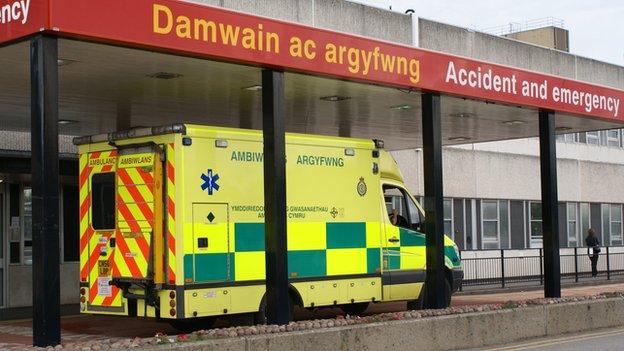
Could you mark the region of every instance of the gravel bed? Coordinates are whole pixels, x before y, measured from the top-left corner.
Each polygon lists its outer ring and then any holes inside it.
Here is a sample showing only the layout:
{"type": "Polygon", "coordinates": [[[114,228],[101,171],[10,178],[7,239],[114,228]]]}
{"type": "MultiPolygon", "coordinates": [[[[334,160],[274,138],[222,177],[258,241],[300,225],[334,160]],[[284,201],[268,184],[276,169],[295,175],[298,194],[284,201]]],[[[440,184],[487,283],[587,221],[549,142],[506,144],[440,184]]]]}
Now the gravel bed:
{"type": "MultiPolygon", "coordinates": [[[[385,313],[362,317],[356,316],[338,316],[332,319],[309,320],[293,322],[287,325],[262,325],[202,330],[187,334],[167,335],[160,333],[150,338],[118,339],[85,341],[64,343],[55,347],[48,347],[49,350],[72,350],[87,351],[110,350],[125,350],[163,344],[181,343],[213,339],[240,337],[245,336],[329,328],[392,321],[416,319],[438,316],[450,315],[518,308],[543,305],[575,302],[619,297],[624,299],[624,291],[620,292],[613,292],[590,296],[557,298],[549,299],[544,298],[527,300],[510,301],[500,304],[472,305],[452,307],[438,310],[417,310],[385,313]]],[[[44,348],[28,347],[12,348],[12,350],[44,350],[44,348]]]]}

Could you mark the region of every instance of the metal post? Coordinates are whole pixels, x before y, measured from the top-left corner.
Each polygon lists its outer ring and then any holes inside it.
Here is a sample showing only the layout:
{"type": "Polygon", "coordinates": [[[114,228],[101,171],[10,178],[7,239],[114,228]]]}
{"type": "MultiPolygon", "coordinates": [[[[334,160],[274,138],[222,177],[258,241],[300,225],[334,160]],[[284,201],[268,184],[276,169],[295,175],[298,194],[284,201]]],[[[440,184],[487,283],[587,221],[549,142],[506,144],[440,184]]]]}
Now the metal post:
{"type": "Polygon", "coordinates": [[[540,158],[542,204],[542,225],[544,256],[544,296],[548,298],[556,298],[561,297],[559,228],[558,223],[557,167],[556,154],[555,115],[552,111],[539,109],[539,118],[540,158]]]}
{"type": "MultiPolygon", "coordinates": [[[[461,262],[463,262],[462,256],[462,252],[460,249],[459,254],[460,263],[461,262]]],[[[463,291],[463,284],[460,284],[459,286],[459,290],[460,292],[463,291]]]]}
{"type": "Polygon", "coordinates": [[[500,250],[501,256],[501,282],[502,288],[505,288],[505,273],[504,254],[504,249],[502,249],[500,250]]]}
{"type": "Polygon", "coordinates": [[[574,249],[574,257],[575,263],[574,261],[575,277],[575,282],[578,282],[579,280],[578,262],[578,249],[576,246],[574,249]]]}
{"type": "Polygon", "coordinates": [[[31,143],[32,225],[33,327],[33,345],[41,347],[54,346],[60,344],[60,305],[59,194],[58,126],[58,47],[56,38],[40,35],[32,39],[30,46],[31,90],[31,143]]]}
{"type": "Polygon", "coordinates": [[[284,93],[283,72],[268,70],[262,70],[262,98],[264,153],[264,184],[265,220],[266,272],[266,307],[267,323],[272,324],[286,324],[290,322],[290,314],[288,286],[287,251],[286,193],[285,142],[284,111],[284,93]]]}
{"type": "Polygon", "coordinates": [[[544,282],[543,281],[544,276],[543,275],[543,251],[540,247],[539,252],[539,267],[540,285],[543,285],[544,282]]]}
{"type": "Polygon", "coordinates": [[[609,248],[607,245],[606,250],[606,256],[607,274],[607,280],[610,280],[610,261],[609,248]]]}
{"type": "Polygon", "coordinates": [[[423,155],[424,171],[424,194],[426,245],[426,260],[427,264],[426,275],[426,303],[428,308],[445,308],[447,302],[444,263],[444,234],[443,211],[443,185],[441,116],[440,95],[432,93],[423,93],[422,98],[423,155]]]}

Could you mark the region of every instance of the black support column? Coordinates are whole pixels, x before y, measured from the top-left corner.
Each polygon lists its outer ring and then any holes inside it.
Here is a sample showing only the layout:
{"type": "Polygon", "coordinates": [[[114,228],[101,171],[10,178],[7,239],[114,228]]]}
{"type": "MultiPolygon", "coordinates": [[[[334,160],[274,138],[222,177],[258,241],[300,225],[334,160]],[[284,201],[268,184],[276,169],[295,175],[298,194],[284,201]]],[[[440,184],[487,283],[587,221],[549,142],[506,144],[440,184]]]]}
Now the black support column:
{"type": "Polygon", "coordinates": [[[542,221],[544,264],[544,296],[550,298],[561,297],[559,237],[558,211],[557,174],[556,149],[555,118],[554,112],[546,110],[539,110],[540,161],[542,204],[542,221]]]}
{"type": "Polygon", "coordinates": [[[30,49],[31,83],[31,143],[32,157],[31,162],[32,200],[32,223],[33,321],[33,344],[40,347],[53,346],[60,343],[60,304],[59,263],[60,258],[59,241],[59,170],[58,147],[58,54],[57,38],[40,35],[32,39],[30,49]]]}
{"type": "Polygon", "coordinates": [[[288,286],[287,251],[286,193],[285,146],[284,105],[284,72],[265,70],[262,73],[262,97],[264,152],[264,182],[265,216],[266,275],[266,305],[267,323],[272,324],[287,324],[290,320],[290,314],[288,286]]]}
{"type": "Polygon", "coordinates": [[[444,267],[444,233],[443,210],[443,185],[441,115],[440,98],[439,94],[429,93],[423,93],[422,98],[423,155],[424,171],[424,203],[425,213],[426,253],[427,271],[425,288],[426,308],[447,308],[447,296],[444,267]]]}

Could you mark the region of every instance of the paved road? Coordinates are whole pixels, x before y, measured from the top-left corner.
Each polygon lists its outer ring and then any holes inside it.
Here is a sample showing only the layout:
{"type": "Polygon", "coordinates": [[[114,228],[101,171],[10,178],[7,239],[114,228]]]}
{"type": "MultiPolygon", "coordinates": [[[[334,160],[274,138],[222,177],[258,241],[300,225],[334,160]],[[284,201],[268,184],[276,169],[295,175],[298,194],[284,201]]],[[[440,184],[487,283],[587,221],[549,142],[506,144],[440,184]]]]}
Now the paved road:
{"type": "Polygon", "coordinates": [[[536,340],[504,346],[480,349],[484,351],[519,351],[523,350],[546,351],[601,351],[622,350],[624,343],[624,329],[619,328],[607,330],[561,336],[536,340]]]}

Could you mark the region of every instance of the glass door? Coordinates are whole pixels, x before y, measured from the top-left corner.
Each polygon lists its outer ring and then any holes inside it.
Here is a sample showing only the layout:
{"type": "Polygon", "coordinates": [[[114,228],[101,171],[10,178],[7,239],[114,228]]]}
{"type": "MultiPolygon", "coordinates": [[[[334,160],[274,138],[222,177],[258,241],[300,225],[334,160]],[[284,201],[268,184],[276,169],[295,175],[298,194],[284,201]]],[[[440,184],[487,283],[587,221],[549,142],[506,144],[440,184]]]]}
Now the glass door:
{"type": "Polygon", "coordinates": [[[5,292],[7,284],[6,283],[6,277],[5,250],[7,237],[5,233],[4,218],[4,194],[0,191],[0,308],[5,307],[5,298],[6,294],[5,292]]]}

